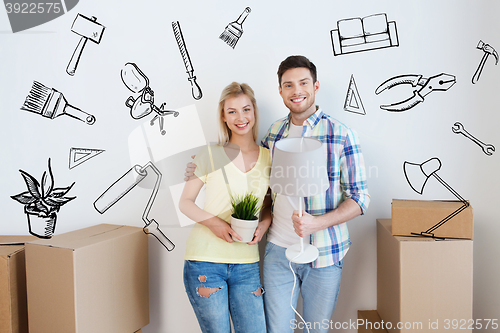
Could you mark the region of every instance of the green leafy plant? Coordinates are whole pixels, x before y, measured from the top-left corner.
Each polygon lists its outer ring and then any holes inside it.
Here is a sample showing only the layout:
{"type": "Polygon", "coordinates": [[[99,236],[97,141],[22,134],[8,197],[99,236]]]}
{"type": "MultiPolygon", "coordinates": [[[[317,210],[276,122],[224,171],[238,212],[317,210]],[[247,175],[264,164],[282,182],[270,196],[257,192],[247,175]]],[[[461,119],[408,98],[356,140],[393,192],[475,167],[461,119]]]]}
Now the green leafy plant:
{"type": "Polygon", "coordinates": [[[33,176],[22,170],[19,170],[24,179],[28,190],[16,195],[10,197],[24,205],[26,213],[38,214],[40,216],[48,216],[53,213],[58,212],[61,206],[77,197],[64,197],[66,195],[75,183],[74,183],[67,187],[59,188],[54,188],[54,180],[49,157],[48,164],[48,174],[45,170],[39,183],[33,176]]]}
{"type": "Polygon", "coordinates": [[[231,205],[233,209],[232,217],[240,219],[245,220],[254,220],[258,219],[257,214],[260,208],[258,205],[259,198],[251,192],[243,195],[233,197],[231,195],[231,205]]]}

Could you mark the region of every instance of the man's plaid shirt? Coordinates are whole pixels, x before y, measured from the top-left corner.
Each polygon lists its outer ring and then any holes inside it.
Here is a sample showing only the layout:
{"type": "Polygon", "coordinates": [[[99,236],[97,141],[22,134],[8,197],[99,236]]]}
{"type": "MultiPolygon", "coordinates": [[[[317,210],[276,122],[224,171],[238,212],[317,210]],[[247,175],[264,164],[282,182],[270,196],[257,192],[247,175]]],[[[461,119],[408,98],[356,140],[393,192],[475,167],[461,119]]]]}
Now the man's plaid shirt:
{"type": "MultiPolygon", "coordinates": [[[[337,208],[347,197],[353,199],[360,207],[364,215],[369,204],[370,198],[367,187],[365,166],[363,157],[356,133],[340,122],[326,114],[317,106],[317,111],[304,122],[302,136],[314,138],[323,142],[324,151],[328,161],[328,173],[330,186],[326,193],[306,198],[305,203],[305,210],[310,214],[315,216],[322,215],[337,208]]],[[[338,262],[345,256],[351,243],[346,223],[341,223],[310,235],[310,242],[319,249],[319,257],[311,266],[317,268],[333,265],[338,262]]],[[[262,140],[261,144],[273,153],[276,142],[288,136],[289,132],[290,115],[273,123],[268,132],[262,140]]],[[[275,192],[272,199],[276,197],[275,192]]]]}

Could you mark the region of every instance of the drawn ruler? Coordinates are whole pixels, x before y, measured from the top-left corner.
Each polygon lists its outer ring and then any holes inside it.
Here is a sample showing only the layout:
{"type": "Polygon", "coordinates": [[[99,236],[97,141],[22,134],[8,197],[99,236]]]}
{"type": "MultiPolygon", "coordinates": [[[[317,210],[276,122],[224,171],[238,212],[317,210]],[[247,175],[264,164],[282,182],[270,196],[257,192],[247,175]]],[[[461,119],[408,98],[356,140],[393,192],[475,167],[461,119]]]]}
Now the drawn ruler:
{"type": "Polygon", "coordinates": [[[194,76],[194,69],[188,52],[186,46],[179,22],[175,21],[176,22],[172,22],[172,26],[175,38],[177,42],[186,70],[188,74],[188,79],[191,84],[192,94],[193,98],[197,100],[201,99],[202,95],[201,89],[196,81],[196,76],[194,76]]]}
{"type": "Polygon", "coordinates": [[[344,110],[347,111],[365,115],[366,113],[360,97],[359,94],[353,75],[351,75],[350,81],[345,101],[344,106],[344,110]]]}
{"type": "Polygon", "coordinates": [[[69,160],[69,169],[71,169],[102,153],[105,151],[100,149],[80,148],[72,148],[70,149],[69,160]]]}

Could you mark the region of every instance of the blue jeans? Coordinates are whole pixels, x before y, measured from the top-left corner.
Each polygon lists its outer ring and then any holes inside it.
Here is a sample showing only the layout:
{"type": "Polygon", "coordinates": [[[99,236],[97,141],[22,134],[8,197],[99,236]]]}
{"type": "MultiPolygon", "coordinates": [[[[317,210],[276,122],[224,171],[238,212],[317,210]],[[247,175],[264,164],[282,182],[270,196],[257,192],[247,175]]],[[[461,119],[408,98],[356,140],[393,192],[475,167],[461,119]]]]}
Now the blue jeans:
{"type": "MultiPolygon", "coordinates": [[[[311,332],[325,333],[329,331],[331,318],[337,301],[342,271],[342,261],[337,264],[321,268],[313,268],[308,264],[291,264],[296,276],[296,285],[294,290],[292,303],[295,309],[300,290],[303,300],[303,312],[302,316],[311,332]]],[[[264,298],[267,332],[272,333],[279,333],[294,332],[294,328],[306,326],[300,321],[295,322],[295,314],[290,305],[294,280],[294,276],[289,266],[289,262],[285,255],[285,248],[278,246],[268,241],[265,251],[263,276],[266,291],[264,298]]]]}
{"type": "Polygon", "coordinates": [[[196,261],[184,261],[184,283],[187,294],[198,320],[202,333],[230,333],[230,314],[236,333],[265,333],[266,329],[262,297],[263,291],[260,279],[259,263],[243,264],[231,264],[196,261]]]}

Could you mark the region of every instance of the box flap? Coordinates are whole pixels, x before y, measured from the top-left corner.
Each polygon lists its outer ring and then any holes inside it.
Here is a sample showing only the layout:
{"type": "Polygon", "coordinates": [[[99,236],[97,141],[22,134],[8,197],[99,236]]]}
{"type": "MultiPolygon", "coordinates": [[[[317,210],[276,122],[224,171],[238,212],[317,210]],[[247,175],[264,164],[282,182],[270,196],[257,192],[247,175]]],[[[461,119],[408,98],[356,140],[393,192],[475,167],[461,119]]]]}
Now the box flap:
{"type": "Polygon", "coordinates": [[[7,258],[24,249],[24,245],[1,245],[0,248],[0,257],[5,257],[7,258]]]}
{"type": "Polygon", "coordinates": [[[28,242],[33,241],[37,239],[35,236],[21,235],[23,236],[13,235],[0,235],[0,246],[5,245],[23,245],[27,243],[28,242]]]}
{"type": "Polygon", "coordinates": [[[41,239],[30,243],[30,244],[54,247],[60,248],[73,249],[81,248],[107,240],[111,238],[119,237],[121,235],[126,235],[137,231],[138,227],[133,227],[122,225],[101,224],[77,230],[54,236],[50,239],[41,239]]]}
{"type": "Polygon", "coordinates": [[[6,236],[2,235],[0,238],[0,257],[5,257],[7,258],[20,251],[24,250],[24,244],[30,241],[36,240],[36,237],[32,236],[16,236],[12,235],[12,236],[8,235],[6,236]]]}
{"type": "Polygon", "coordinates": [[[413,207],[429,209],[439,209],[452,207],[456,206],[455,210],[463,205],[462,201],[456,200],[420,200],[398,199],[392,199],[392,205],[396,207],[406,208],[407,207],[413,207]]]}

